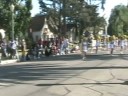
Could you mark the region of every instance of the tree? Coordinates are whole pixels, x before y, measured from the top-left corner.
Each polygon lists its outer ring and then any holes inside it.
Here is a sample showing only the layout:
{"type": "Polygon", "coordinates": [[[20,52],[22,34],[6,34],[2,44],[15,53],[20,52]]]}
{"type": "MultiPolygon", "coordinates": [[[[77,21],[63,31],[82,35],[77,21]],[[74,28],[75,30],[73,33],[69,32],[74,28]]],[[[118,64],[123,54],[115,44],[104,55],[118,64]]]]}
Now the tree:
{"type": "MultiPolygon", "coordinates": [[[[43,0],[39,0],[40,8],[42,9],[41,14],[45,14],[52,18],[54,21],[56,25],[57,23],[58,29],[60,29],[59,33],[65,34],[66,30],[67,32],[67,26],[65,25],[70,24],[74,24],[78,33],[77,32],[77,36],[83,35],[82,34],[86,28],[90,27],[99,26],[96,22],[97,22],[100,17],[98,17],[98,15],[97,10],[98,6],[93,4],[93,0],[88,0],[90,1],[86,0],[87,1],[83,0],[68,0],[68,2],[65,0],[45,0],[50,2],[51,3],[44,2],[44,1],[44,0],[43,0]],[[80,26],[79,27],[79,28],[76,27],[80,26]],[[92,3],[89,3],[90,2],[92,3]]],[[[100,0],[99,4],[103,5],[105,2],[105,0],[100,0]]]]}
{"type": "Polygon", "coordinates": [[[15,26],[14,31],[15,37],[17,36],[21,38],[23,38],[25,35],[27,31],[28,26],[31,19],[31,15],[30,11],[32,8],[32,0],[0,0],[0,21],[1,19],[0,27],[6,30],[6,34],[11,38],[10,34],[11,26],[11,15],[10,6],[12,3],[15,7],[14,13],[15,13],[14,19],[15,23],[14,22],[15,26]]]}
{"type": "Polygon", "coordinates": [[[128,14],[128,7],[123,5],[117,5],[117,7],[116,5],[114,9],[113,9],[109,19],[109,25],[108,32],[110,35],[114,35],[118,36],[126,34],[128,34],[127,32],[128,20],[127,18],[128,14]]]}

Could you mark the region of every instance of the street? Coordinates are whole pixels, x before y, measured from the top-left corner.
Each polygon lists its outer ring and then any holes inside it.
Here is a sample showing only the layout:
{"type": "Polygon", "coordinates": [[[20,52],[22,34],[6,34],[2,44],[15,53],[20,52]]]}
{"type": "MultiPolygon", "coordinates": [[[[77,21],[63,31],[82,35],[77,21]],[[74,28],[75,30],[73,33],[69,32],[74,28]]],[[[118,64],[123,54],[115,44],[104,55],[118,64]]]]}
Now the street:
{"type": "Polygon", "coordinates": [[[115,54],[112,56],[108,54],[102,54],[102,52],[98,54],[89,54],[86,61],[82,61],[82,58],[80,54],[73,54],[58,56],[49,57],[45,57],[41,60],[36,61],[18,62],[20,63],[1,65],[0,68],[0,96],[128,96],[128,55],[126,54],[115,54]]]}

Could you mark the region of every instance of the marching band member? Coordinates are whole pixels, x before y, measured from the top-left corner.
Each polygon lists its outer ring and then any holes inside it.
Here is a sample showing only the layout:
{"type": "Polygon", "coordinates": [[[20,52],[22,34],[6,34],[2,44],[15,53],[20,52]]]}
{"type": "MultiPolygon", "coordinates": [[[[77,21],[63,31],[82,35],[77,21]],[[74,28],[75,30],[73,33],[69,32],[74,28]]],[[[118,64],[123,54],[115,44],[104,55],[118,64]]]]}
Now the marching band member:
{"type": "Polygon", "coordinates": [[[87,37],[85,37],[82,39],[81,46],[82,58],[84,61],[86,59],[86,55],[88,50],[88,46],[87,37]]]}

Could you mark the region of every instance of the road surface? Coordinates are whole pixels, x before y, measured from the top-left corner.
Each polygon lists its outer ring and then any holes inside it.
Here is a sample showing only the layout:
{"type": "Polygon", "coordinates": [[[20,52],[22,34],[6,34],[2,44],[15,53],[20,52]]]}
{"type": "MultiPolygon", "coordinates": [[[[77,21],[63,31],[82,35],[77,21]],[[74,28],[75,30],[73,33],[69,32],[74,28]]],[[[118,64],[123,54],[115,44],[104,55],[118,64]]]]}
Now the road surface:
{"type": "Polygon", "coordinates": [[[45,58],[41,59],[43,60],[35,61],[23,62],[19,63],[3,65],[0,66],[0,96],[128,96],[128,55],[126,54],[122,55],[118,54],[111,56],[107,54],[88,55],[86,61],[82,61],[81,55],[79,54],[71,54],[69,55],[57,56],[45,58]]]}

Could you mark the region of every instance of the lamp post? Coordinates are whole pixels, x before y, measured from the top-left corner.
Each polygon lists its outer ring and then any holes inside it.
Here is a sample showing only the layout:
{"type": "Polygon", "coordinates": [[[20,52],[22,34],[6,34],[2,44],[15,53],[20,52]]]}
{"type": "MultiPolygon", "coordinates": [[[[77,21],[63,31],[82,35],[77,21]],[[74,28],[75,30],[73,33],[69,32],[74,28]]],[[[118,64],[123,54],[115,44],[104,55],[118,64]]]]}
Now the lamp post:
{"type": "Polygon", "coordinates": [[[12,3],[10,7],[10,8],[12,16],[11,25],[12,25],[11,32],[12,30],[11,37],[13,41],[14,39],[14,9],[15,7],[12,3]]]}
{"type": "MultiPolygon", "coordinates": [[[[12,40],[14,43],[14,11],[15,7],[12,3],[10,6],[11,14],[12,15],[11,18],[12,16],[11,24],[12,25],[11,32],[12,30],[11,35],[12,40]]],[[[18,48],[16,48],[16,58],[19,60],[18,48]]],[[[19,45],[17,44],[18,42],[18,37],[17,39],[16,43],[17,41],[16,45],[19,45]]]]}

